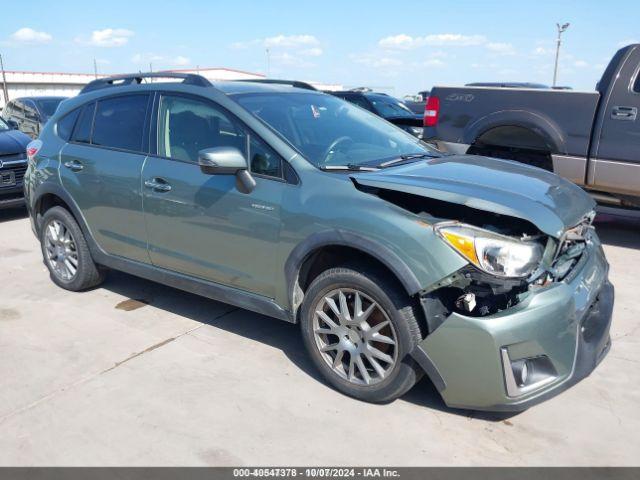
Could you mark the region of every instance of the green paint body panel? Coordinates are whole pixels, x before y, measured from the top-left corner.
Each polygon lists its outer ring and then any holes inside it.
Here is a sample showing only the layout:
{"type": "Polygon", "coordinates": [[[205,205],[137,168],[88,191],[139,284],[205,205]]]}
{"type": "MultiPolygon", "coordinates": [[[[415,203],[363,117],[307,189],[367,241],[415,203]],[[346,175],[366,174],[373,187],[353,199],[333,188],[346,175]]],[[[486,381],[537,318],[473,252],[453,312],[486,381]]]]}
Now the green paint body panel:
{"type": "MultiPolygon", "coordinates": [[[[593,207],[593,202],[578,188],[544,172],[489,159],[464,157],[426,161],[372,173],[327,172],[318,170],[285,141],[220,89],[176,84],[146,84],[93,91],[65,101],[41,134],[43,146],[29,166],[25,179],[25,191],[34,230],[38,230],[36,207],[43,192],[63,192],[89,237],[102,254],[134,262],[165,273],[175,272],[267,300],[293,316],[291,272],[285,266],[300,267],[295,253],[316,237],[330,234],[337,240],[349,236],[375,246],[377,258],[385,264],[392,258],[407,274],[400,279],[412,296],[467,266],[467,262],[440,239],[426,219],[355,187],[354,183],[401,191],[524,218],[551,236],[557,235],[593,207]],[[256,176],[256,188],[248,195],[237,190],[233,175],[205,175],[196,164],[160,158],[151,153],[137,154],[65,142],[55,133],[55,124],[62,115],[83,104],[114,93],[147,92],[178,92],[208,99],[227,109],[289,163],[299,180],[291,183],[256,176]],[[144,187],[144,181],[157,177],[167,179],[173,188],[168,192],[157,192],[144,187]],[[74,172],[63,164],[77,159],[85,166],[81,172],[74,172]]],[[[570,377],[575,354],[578,322],[607,277],[607,263],[595,236],[588,260],[572,282],[563,282],[530,294],[523,302],[497,315],[475,318],[454,314],[421,343],[447,385],[442,394],[447,404],[482,408],[516,402],[506,396],[499,348],[506,346],[512,359],[547,354],[560,375],[550,390],[570,377]]],[[[246,89],[278,89],[272,86],[252,85],[246,89]]]]}
{"type": "Polygon", "coordinates": [[[508,310],[497,314],[479,318],[468,317],[454,313],[434,332],[421,343],[437,367],[446,384],[446,388],[440,392],[446,403],[451,406],[491,409],[497,405],[516,405],[559,388],[570,379],[575,365],[577,338],[583,317],[606,281],[608,273],[608,265],[596,236],[580,271],[571,281],[557,283],[530,294],[523,302],[508,310]],[[507,347],[510,360],[547,355],[557,371],[557,378],[551,383],[518,398],[509,398],[506,391],[500,352],[501,347],[507,347]]]}

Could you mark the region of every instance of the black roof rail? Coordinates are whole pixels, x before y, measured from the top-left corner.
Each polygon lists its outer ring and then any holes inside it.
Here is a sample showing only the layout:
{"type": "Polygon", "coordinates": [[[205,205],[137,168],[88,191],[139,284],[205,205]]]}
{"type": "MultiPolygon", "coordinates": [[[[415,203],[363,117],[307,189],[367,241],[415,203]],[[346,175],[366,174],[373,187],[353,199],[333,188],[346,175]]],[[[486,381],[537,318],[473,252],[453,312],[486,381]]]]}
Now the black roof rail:
{"type": "Polygon", "coordinates": [[[105,88],[130,85],[143,83],[143,80],[149,78],[172,78],[183,79],[183,84],[193,85],[207,87],[212,86],[211,82],[201,75],[175,72],[153,72],[118,75],[97,79],[90,82],[79,92],[81,94],[105,88]]]}
{"type": "Polygon", "coordinates": [[[287,85],[292,87],[304,89],[309,90],[318,90],[310,84],[306,82],[295,80],[290,80],[268,79],[240,79],[234,81],[247,82],[259,83],[268,84],[274,84],[287,85]]]}

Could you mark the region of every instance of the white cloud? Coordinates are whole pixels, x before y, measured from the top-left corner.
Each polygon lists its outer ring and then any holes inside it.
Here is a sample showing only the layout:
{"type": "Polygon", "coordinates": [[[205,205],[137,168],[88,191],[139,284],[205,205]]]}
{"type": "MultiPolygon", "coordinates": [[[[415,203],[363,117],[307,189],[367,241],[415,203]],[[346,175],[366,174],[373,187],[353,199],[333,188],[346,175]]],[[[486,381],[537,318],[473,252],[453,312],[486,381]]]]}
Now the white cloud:
{"type": "Polygon", "coordinates": [[[442,60],[435,58],[434,59],[430,59],[426,60],[422,63],[423,66],[430,67],[441,67],[445,66],[445,64],[442,60]]]}
{"type": "Polygon", "coordinates": [[[294,54],[287,52],[277,52],[271,54],[270,58],[274,63],[282,66],[286,66],[304,68],[310,68],[316,65],[301,58],[294,54]]]}
{"type": "Polygon", "coordinates": [[[482,35],[467,35],[446,33],[444,34],[435,34],[413,37],[406,34],[400,34],[392,36],[388,36],[379,40],[378,45],[383,48],[390,49],[400,49],[404,50],[428,46],[470,46],[481,45],[487,42],[487,38],[482,35]]]}
{"type": "Polygon", "coordinates": [[[313,47],[315,48],[312,48],[300,51],[300,55],[315,57],[321,56],[323,54],[323,50],[322,49],[318,47],[313,47]]]}
{"type": "Polygon", "coordinates": [[[515,55],[516,51],[513,45],[509,43],[497,42],[488,42],[485,46],[488,50],[496,54],[501,55],[515,55]]]}
{"type": "Polygon", "coordinates": [[[588,67],[589,65],[586,61],[582,60],[577,60],[573,62],[573,64],[574,66],[580,68],[588,67]]]}
{"type": "Polygon", "coordinates": [[[129,40],[134,34],[134,32],[130,30],[119,28],[115,29],[111,28],[93,31],[89,39],[85,39],[81,37],[76,37],[76,42],[79,43],[99,47],[121,47],[127,44],[129,40]]]}
{"type": "Polygon", "coordinates": [[[9,36],[12,43],[21,44],[43,44],[51,42],[53,38],[49,33],[38,31],[28,27],[23,27],[18,30],[9,36]]]}
{"type": "Polygon", "coordinates": [[[143,54],[137,53],[131,57],[131,61],[136,64],[140,64],[146,67],[149,63],[153,63],[158,64],[169,66],[186,66],[191,64],[191,60],[187,57],[179,55],[175,57],[168,57],[152,53],[147,53],[143,54]]]}
{"type": "Polygon", "coordinates": [[[290,49],[309,48],[317,46],[321,43],[319,41],[314,35],[302,34],[300,35],[279,35],[265,38],[257,39],[241,42],[236,42],[230,45],[232,48],[241,49],[246,49],[251,47],[260,46],[264,48],[281,48],[290,49]]]}
{"type": "Polygon", "coordinates": [[[183,56],[176,56],[173,60],[173,64],[177,66],[186,66],[190,64],[191,62],[190,58],[183,56]]]}
{"type": "Polygon", "coordinates": [[[640,43],[640,40],[632,38],[629,38],[618,42],[617,46],[620,48],[633,44],[640,43]]]}
{"type": "Polygon", "coordinates": [[[263,42],[266,47],[278,47],[293,48],[305,46],[312,46],[317,45],[320,43],[314,35],[292,35],[288,36],[282,35],[266,38],[263,42]]]}
{"type": "Polygon", "coordinates": [[[364,66],[375,68],[396,67],[402,66],[403,62],[397,58],[387,57],[383,57],[372,54],[361,54],[359,55],[353,54],[348,57],[353,61],[364,66]]]}
{"type": "Polygon", "coordinates": [[[549,55],[554,51],[552,50],[542,46],[538,46],[533,50],[533,54],[538,56],[542,56],[549,55]]]}
{"type": "Polygon", "coordinates": [[[147,64],[151,62],[156,62],[163,61],[165,57],[150,53],[143,54],[137,53],[132,56],[131,61],[137,64],[147,64]]]}

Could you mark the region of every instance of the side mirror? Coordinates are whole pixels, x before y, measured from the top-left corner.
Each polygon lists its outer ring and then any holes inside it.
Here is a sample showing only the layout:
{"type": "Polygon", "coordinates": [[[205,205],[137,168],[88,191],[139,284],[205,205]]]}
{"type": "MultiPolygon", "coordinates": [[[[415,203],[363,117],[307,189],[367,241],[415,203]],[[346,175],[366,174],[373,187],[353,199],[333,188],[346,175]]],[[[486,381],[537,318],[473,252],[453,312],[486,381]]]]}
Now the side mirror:
{"type": "Polygon", "coordinates": [[[11,128],[15,130],[18,130],[19,128],[18,124],[15,120],[11,119],[7,119],[6,122],[9,126],[11,128]]]}
{"type": "Polygon", "coordinates": [[[237,148],[231,147],[215,147],[199,151],[198,156],[198,163],[202,172],[209,175],[236,175],[236,187],[243,193],[250,193],[256,187],[256,183],[248,170],[247,161],[241,152],[237,148]]]}

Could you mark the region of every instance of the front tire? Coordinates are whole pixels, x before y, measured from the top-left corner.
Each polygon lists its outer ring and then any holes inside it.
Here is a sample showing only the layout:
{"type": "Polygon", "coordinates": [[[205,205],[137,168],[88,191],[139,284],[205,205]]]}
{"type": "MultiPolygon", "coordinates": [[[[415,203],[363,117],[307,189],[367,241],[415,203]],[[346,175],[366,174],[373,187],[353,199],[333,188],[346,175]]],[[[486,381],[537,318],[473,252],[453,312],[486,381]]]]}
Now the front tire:
{"type": "Polygon", "coordinates": [[[366,269],[342,267],[329,269],[318,276],[308,288],[302,305],[300,318],[303,340],[313,362],[327,381],[338,390],[345,394],[368,402],[383,403],[393,401],[408,391],[421,377],[422,373],[409,354],[422,338],[413,301],[399,285],[381,273],[366,269]]]}
{"type": "Polygon", "coordinates": [[[87,244],[82,231],[71,213],[62,207],[56,206],[46,211],[43,218],[40,239],[41,246],[44,262],[50,273],[51,280],[62,288],[72,291],[80,291],[97,286],[104,280],[104,273],[93,261],[87,244]]]}

